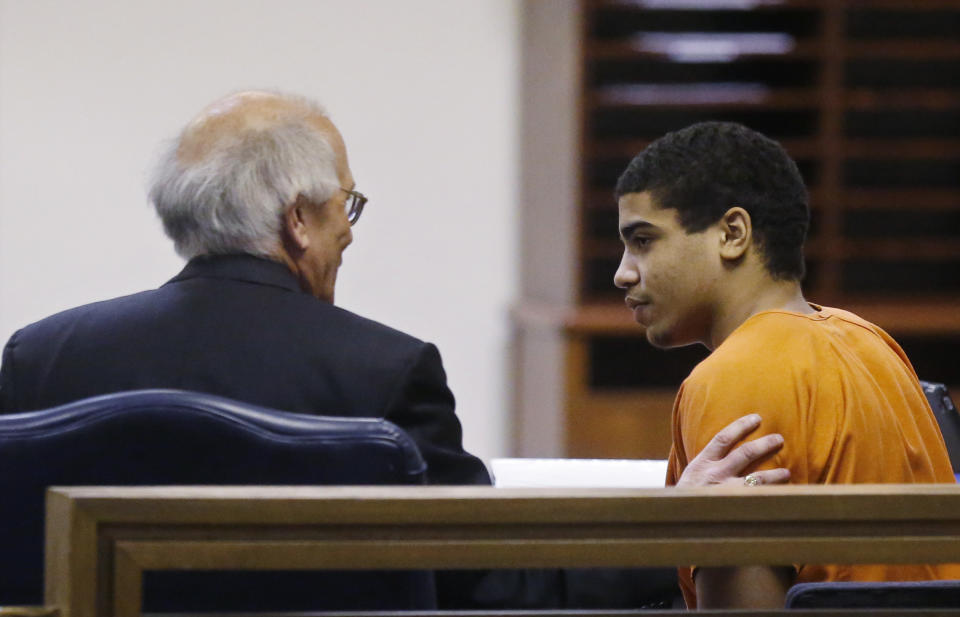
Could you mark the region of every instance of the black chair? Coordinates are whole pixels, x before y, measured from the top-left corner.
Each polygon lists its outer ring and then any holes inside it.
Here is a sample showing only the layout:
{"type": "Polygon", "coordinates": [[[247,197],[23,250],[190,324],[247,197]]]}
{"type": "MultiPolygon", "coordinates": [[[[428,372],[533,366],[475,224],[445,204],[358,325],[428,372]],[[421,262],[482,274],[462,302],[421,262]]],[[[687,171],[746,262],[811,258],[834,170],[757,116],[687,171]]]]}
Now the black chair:
{"type": "Polygon", "coordinates": [[[803,583],[791,587],[786,597],[785,606],[792,609],[920,608],[941,609],[947,608],[954,609],[960,608],[960,581],[944,581],[898,582],[849,582],[803,583]]]}
{"type": "Polygon", "coordinates": [[[947,448],[954,474],[960,474],[960,416],[944,384],[931,382],[921,381],[924,392],[937,420],[947,448]]]}
{"type": "MultiPolygon", "coordinates": [[[[960,581],[951,580],[945,581],[897,582],[840,582],[804,583],[793,586],[786,596],[785,604],[786,608],[803,609],[905,608],[960,608],[960,581]]],[[[922,381],[921,385],[941,429],[955,475],[960,472],[960,416],[944,384],[922,381]]]]}
{"type": "MultiPolygon", "coordinates": [[[[44,492],[51,485],[326,485],[423,484],[427,467],[411,437],[386,420],[315,416],[282,412],[205,394],[168,390],[144,390],[100,396],[41,411],[0,416],[0,553],[0,605],[26,605],[43,603],[44,492]]],[[[293,572],[148,572],[145,577],[144,606],[146,611],[381,610],[413,609],[428,610],[437,606],[433,573],[420,571],[365,572],[293,572]]]]}

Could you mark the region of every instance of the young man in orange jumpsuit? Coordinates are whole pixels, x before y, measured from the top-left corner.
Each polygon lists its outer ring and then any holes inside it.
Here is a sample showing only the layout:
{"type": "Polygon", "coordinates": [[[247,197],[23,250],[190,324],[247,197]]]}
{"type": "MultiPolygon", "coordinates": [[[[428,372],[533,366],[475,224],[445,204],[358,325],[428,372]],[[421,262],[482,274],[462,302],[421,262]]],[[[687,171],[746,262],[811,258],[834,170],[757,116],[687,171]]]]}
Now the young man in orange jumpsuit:
{"type": "MultiPolygon", "coordinates": [[[[807,193],[796,165],[777,143],[736,123],[707,122],[665,135],[635,157],[617,183],[620,233],[625,248],[615,279],[652,345],[665,348],[701,343],[712,353],[692,371],[679,390],[673,412],[673,446],[669,461],[668,484],[675,484],[687,466],[715,433],[745,410],[764,410],[763,430],[783,435],[785,446],[755,469],[787,468],[793,483],[910,483],[955,482],[943,440],[910,362],[896,342],[878,327],[849,312],[806,302],[800,286],[804,274],[803,247],[809,220],[807,193]]],[[[785,567],[701,568],[694,584],[690,570],[681,571],[681,584],[689,607],[781,607],[786,589],[795,582],[839,580],[916,580],[960,577],[960,567],[921,565],[802,565],[785,567]]]]}

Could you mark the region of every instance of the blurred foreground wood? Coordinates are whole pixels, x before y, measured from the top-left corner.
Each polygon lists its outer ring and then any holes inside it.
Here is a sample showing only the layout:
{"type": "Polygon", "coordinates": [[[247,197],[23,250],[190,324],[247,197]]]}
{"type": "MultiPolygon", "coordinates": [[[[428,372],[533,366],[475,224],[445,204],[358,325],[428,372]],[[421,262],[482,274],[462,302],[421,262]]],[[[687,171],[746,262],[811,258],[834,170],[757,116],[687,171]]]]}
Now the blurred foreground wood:
{"type": "MultiPolygon", "coordinates": [[[[736,488],[617,490],[496,489],[488,487],[101,487],[50,488],[47,504],[46,603],[65,617],[97,615],[139,616],[144,570],[183,569],[341,569],[547,567],[599,567],[821,563],[915,563],[960,562],[960,487],[953,485],[850,485],[736,488]]],[[[942,610],[922,614],[949,614],[942,610]]]]}

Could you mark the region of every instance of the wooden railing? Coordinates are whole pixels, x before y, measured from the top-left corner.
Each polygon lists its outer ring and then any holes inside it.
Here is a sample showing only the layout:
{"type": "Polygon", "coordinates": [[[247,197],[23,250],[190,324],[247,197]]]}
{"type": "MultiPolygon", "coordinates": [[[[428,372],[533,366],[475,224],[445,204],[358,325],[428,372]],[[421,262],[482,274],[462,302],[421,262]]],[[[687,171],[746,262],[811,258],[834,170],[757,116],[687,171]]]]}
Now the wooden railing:
{"type": "Polygon", "coordinates": [[[81,487],[49,489],[47,509],[46,603],[65,617],[112,615],[126,617],[140,614],[142,577],[145,570],[186,569],[386,569],[532,567],[599,567],[821,563],[921,563],[960,562],[960,487],[953,485],[850,485],[696,489],[602,490],[514,490],[477,487],[81,487]]]}

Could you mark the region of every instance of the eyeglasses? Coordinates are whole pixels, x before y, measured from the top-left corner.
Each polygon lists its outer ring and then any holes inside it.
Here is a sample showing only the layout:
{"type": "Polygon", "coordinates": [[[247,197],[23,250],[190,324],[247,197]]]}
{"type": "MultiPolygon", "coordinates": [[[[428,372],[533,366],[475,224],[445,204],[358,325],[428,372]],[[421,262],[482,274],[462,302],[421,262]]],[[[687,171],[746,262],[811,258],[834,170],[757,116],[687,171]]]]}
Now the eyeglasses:
{"type": "Polygon", "coordinates": [[[348,221],[351,226],[355,224],[360,217],[364,207],[369,199],[359,192],[353,190],[349,190],[341,187],[341,190],[348,194],[349,197],[345,203],[348,221]]]}

